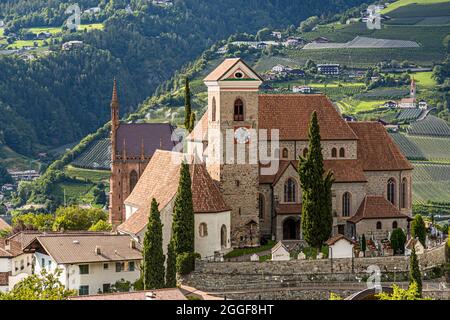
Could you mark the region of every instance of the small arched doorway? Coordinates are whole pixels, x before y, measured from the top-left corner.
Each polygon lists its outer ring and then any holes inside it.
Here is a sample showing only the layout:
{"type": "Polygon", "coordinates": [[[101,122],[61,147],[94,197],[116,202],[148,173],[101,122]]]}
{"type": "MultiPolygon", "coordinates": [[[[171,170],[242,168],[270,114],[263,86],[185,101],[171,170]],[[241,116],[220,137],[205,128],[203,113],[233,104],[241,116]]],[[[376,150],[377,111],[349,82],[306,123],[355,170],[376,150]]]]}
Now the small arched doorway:
{"type": "Polygon", "coordinates": [[[222,225],[221,230],[221,246],[222,248],[226,248],[227,246],[227,229],[225,225],[222,225]]]}
{"type": "Polygon", "coordinates": [[[286,218],[283,222],[283,240],[299,240],[300,238],[300,221],[294,218],[290,217],[291,218],[286,218]]]}

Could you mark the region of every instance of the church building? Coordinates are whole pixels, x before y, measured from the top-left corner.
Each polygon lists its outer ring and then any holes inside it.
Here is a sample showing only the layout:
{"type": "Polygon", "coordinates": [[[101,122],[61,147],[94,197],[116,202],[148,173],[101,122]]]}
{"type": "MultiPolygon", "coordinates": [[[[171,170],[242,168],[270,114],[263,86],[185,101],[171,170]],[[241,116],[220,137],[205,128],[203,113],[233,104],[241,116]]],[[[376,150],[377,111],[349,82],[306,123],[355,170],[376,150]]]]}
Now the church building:
{"type": "Polygon", "coordinates": [[[179,174],[179,165],[181,157],[190,164],[195,218],[195,249],[204,257],[236,247],[259,245],[262,238],[278,240],[302,239],[301,225],[302,191],[297,170],[298,156],[308,156],[308,126],[312,113],[316,111],[319,121],[325,169],[333,172],[335,181],[332,187],[333,235],[342,234],[351,237],[358,237],[365,233],[366,238],[385,239],[394,228],[401,228],[407,231],[412,210],[412,166],[394,143],[381,124],[374,122],[346,122],[326,96],[318,94],[264,94],[259,91],[262,81],[261,77],[240,58],[225,60],[204,79],[208,92],[208,105],[205,113],[187,139],[187,147],[184,154],[157,150],[134,188],[124,202],[125,222],[118,226],[118,232],[130,234],[143,242],[143,234],[148,218],[150,204],[153,197],[158,201],[164,226],[163,235],[165,244],[170,237],[173,206],[179,174]],[[275,170],[268,173],[265,153],[276,162],[275,170]],[[263,150],[262,145],[267,145],[267,150],[263,150]]]}
{"type": "Polygon", "coordinates": [[[131,193],[146,167],[156,149],[168,150],[172,150],[174,143],[172,140],[173,127],[168,123],[121,123],[119,115],[119,105],[116,80],[114,80],[114,84],[111,105],[111,170],[110,183],[109,206],[109,222],[115,227],[125,221],[124,201],[131,193]]]}

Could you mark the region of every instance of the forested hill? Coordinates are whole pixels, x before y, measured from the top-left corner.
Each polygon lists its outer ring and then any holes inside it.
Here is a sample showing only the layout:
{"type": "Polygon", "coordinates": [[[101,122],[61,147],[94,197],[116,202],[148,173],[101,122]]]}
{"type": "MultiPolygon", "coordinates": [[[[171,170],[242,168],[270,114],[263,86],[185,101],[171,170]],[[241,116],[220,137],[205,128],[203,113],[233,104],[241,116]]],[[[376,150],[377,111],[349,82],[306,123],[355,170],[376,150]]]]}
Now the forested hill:
{"type": "MultiPolygon", "coordinates": [[[[264,27],[282,28],[292,25],[297,28],[300,21],[312,15],[331,16],[335,13],[364,2],[366,0],[304,0],[300,1],[280,0],[174,0],[172,7],[153,6],[149,0],[104,0],[98,1],[84,0],[78,2],[84,9],[98,4],[102,9],[101,15],[84,17],[89,22],[104,20],[104,30],[97,30],[85,33],[63,34],[62,41],[77,39],[85,41],[84,49],[63,52],[57,46],[52,54],[32,61],[23,61],[15,57],[0,57],[0,145],[5,144],[17,152],[31,156],[42,150],[75,141],[93,131],[108,120],[112,78],[118,77],[122,111],[129,112],[153,92],[160,83],[170,78],[174,72],[189,61],[193,60],[215,42],[237,32],[254,33],[264,27]],[[130,3],[133,14],[124,9],[130,3]]],[[[20,34],[25,28],[51,26],[58,27],[65,21],[61,17],[70,2],[56,0],[0,0],[0,19],[5,21],[5,33],[15,32],[20,34]]]]}

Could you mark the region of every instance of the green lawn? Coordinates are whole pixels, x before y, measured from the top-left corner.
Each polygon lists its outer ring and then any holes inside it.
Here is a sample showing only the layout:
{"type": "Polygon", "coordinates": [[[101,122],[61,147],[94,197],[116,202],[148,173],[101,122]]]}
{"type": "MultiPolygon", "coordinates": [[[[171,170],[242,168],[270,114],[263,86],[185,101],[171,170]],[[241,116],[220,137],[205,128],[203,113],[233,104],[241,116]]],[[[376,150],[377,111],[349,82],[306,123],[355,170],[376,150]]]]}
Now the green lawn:
{"type": "Polygon", "coordinates": [[[233,258],[238,257],[244,255],[256,253],[264,251],[269,250],[276,244],[274,241],[269,241],[267,244],[259,247],[251,248],[241,248],[235,249],[224,256],[224,258],[233,258]]]}
{"type": "Polygon", "coordinates": [[[52,34],[52,35],[63,32],[61,31],[63,30],[59,27],[38,27],[34,28],[31,28],[27,29],[27,30],[36,34],[38,34],[42,32],[48,32],[52,34]]]}
{"type": "Polygon", "coordinates": [[[422,87],[428,88],[433,87],[437,85],[436,81],[432,78],[432,72],[421,72],[419,73],[412,73],[412,75],[414,78],[416,82],[419,89],[422,87]]]}
{"type": "Polygon", "coordinates": [[[81,24],[78,29],[78,31],[82,31],[87,30],[87,31],[96,30],[102,30],[104,29],[104,25],[101,23],[95,23],[91,24],[81,24]]]}
{"type": "Polygon", "coordinates": [[[423,5],[429,4],[442,3],[449,2],[449,0],[400,0],[393,3],[392,3],[386,8],[381,11],[382,14],[386,14],[399,8],[405,6],[413,4],[425,4],[423,5]]]}
{"type": "Polygon", "coordinates": [[[65,171],[68,176],[74,178],[84,180],[89,180],[95,183],[101,182],[106,183],[110,182],[109,181],[110,175],[110,171],[102,170],[94,170],[78,168],[77,168],[70,165],[66,167],[65,171]]]}

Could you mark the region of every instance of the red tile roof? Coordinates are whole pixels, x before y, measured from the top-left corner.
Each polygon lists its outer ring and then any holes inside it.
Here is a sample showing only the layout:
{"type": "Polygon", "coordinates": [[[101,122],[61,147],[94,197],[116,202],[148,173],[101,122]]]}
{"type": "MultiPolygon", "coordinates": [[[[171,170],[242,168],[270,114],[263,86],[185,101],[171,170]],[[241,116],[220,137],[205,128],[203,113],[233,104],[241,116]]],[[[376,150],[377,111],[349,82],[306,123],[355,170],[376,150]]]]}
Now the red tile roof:
{"type": "Polygon", "coordinates": [[[353,240],[341,234],[337,234],[329,239],[325,242],[328,246],[332,245],[338,241],[342,239],[344,239],[349,242],[353,244],[356,242],[353,240]]]}
{"type": "MultiPolygon", "coordinates": [[[[122,224],[118,228],[119,231],[136,234],[142,230],[147,224],[152,198],[155,198],[159,204],[159,210],[163,209],[176,195],[178,189],[181,161],[185,155],[179,153],[157,150],[149,163],[130,196],[126,199],[125,203],[138,208],[138,210],[122,224]]],[[[218,187],[211,178],[208,173],[204,164],[190,164],[190,169],[192,184],[192,190],[194,211],[196,214],[203,213],[213,213],[229,211],[230,209],[225,203],[218,187]]],[[[191,163],[193,159],[186,159],[191,163]]]]}
{"type": "Polygon", "coordinates": [[[315,94],[302,95],[298,94],[261,94],[259,97],[259,129],[267,129],[270,140],[270,129],[279,129],[279,140],[308,140],[308,125],[313,111],[317,112],[322,140],[356,140],[357,137],[340,115],[332,104],[325,95],[315,94]]]}
{"type": "Polygon", "coordinates": [[[383,125],[377,122],[348,122],[349,125],[357,135],[359,139],[357,148],[358,150],[357,155],[362,164],[364,171],[386,171],[409,170],[413,168],[407,159],[401,152],[387,132],[383,125]]]}
{"type": "Polygon", "coordinates": [[[367,195],[362,202],[356,213],[350,219],[346,220],[353,223],[357,223],[362,220],[367,219],[372,219],[395,218],[403,218],[407,219],[408,217],[400,212],[396,207],[382,196],[367,195]]]}
{"type": "Polygon", "coordinates": [[[21,243],[16,241],[10,240],[4,238],[0,238],[0,257],[14,257],[19,255],[23,253],[21,243]],[[10,246],[8,250],[7,251],[6,244],[8,241],[10,246]]]}
{"type": "MultiPolygon", "coordinates": [[[[336,183],[355,182],[366,182],[367,180],[364,174],[361,162],[359,160],[351,159],[344,160],[324,160],[324,168],[326,173],[329,169],[333,172],[336,183]]],[[[277,183],[289,165],[291,165],[297,170],[298,165],[298,161],[294,160],[280,160],[279,168],[277,174],[273,175],[260,175],[259,180],[261,184],[266,183],[273,184],[277,183]]]]}

